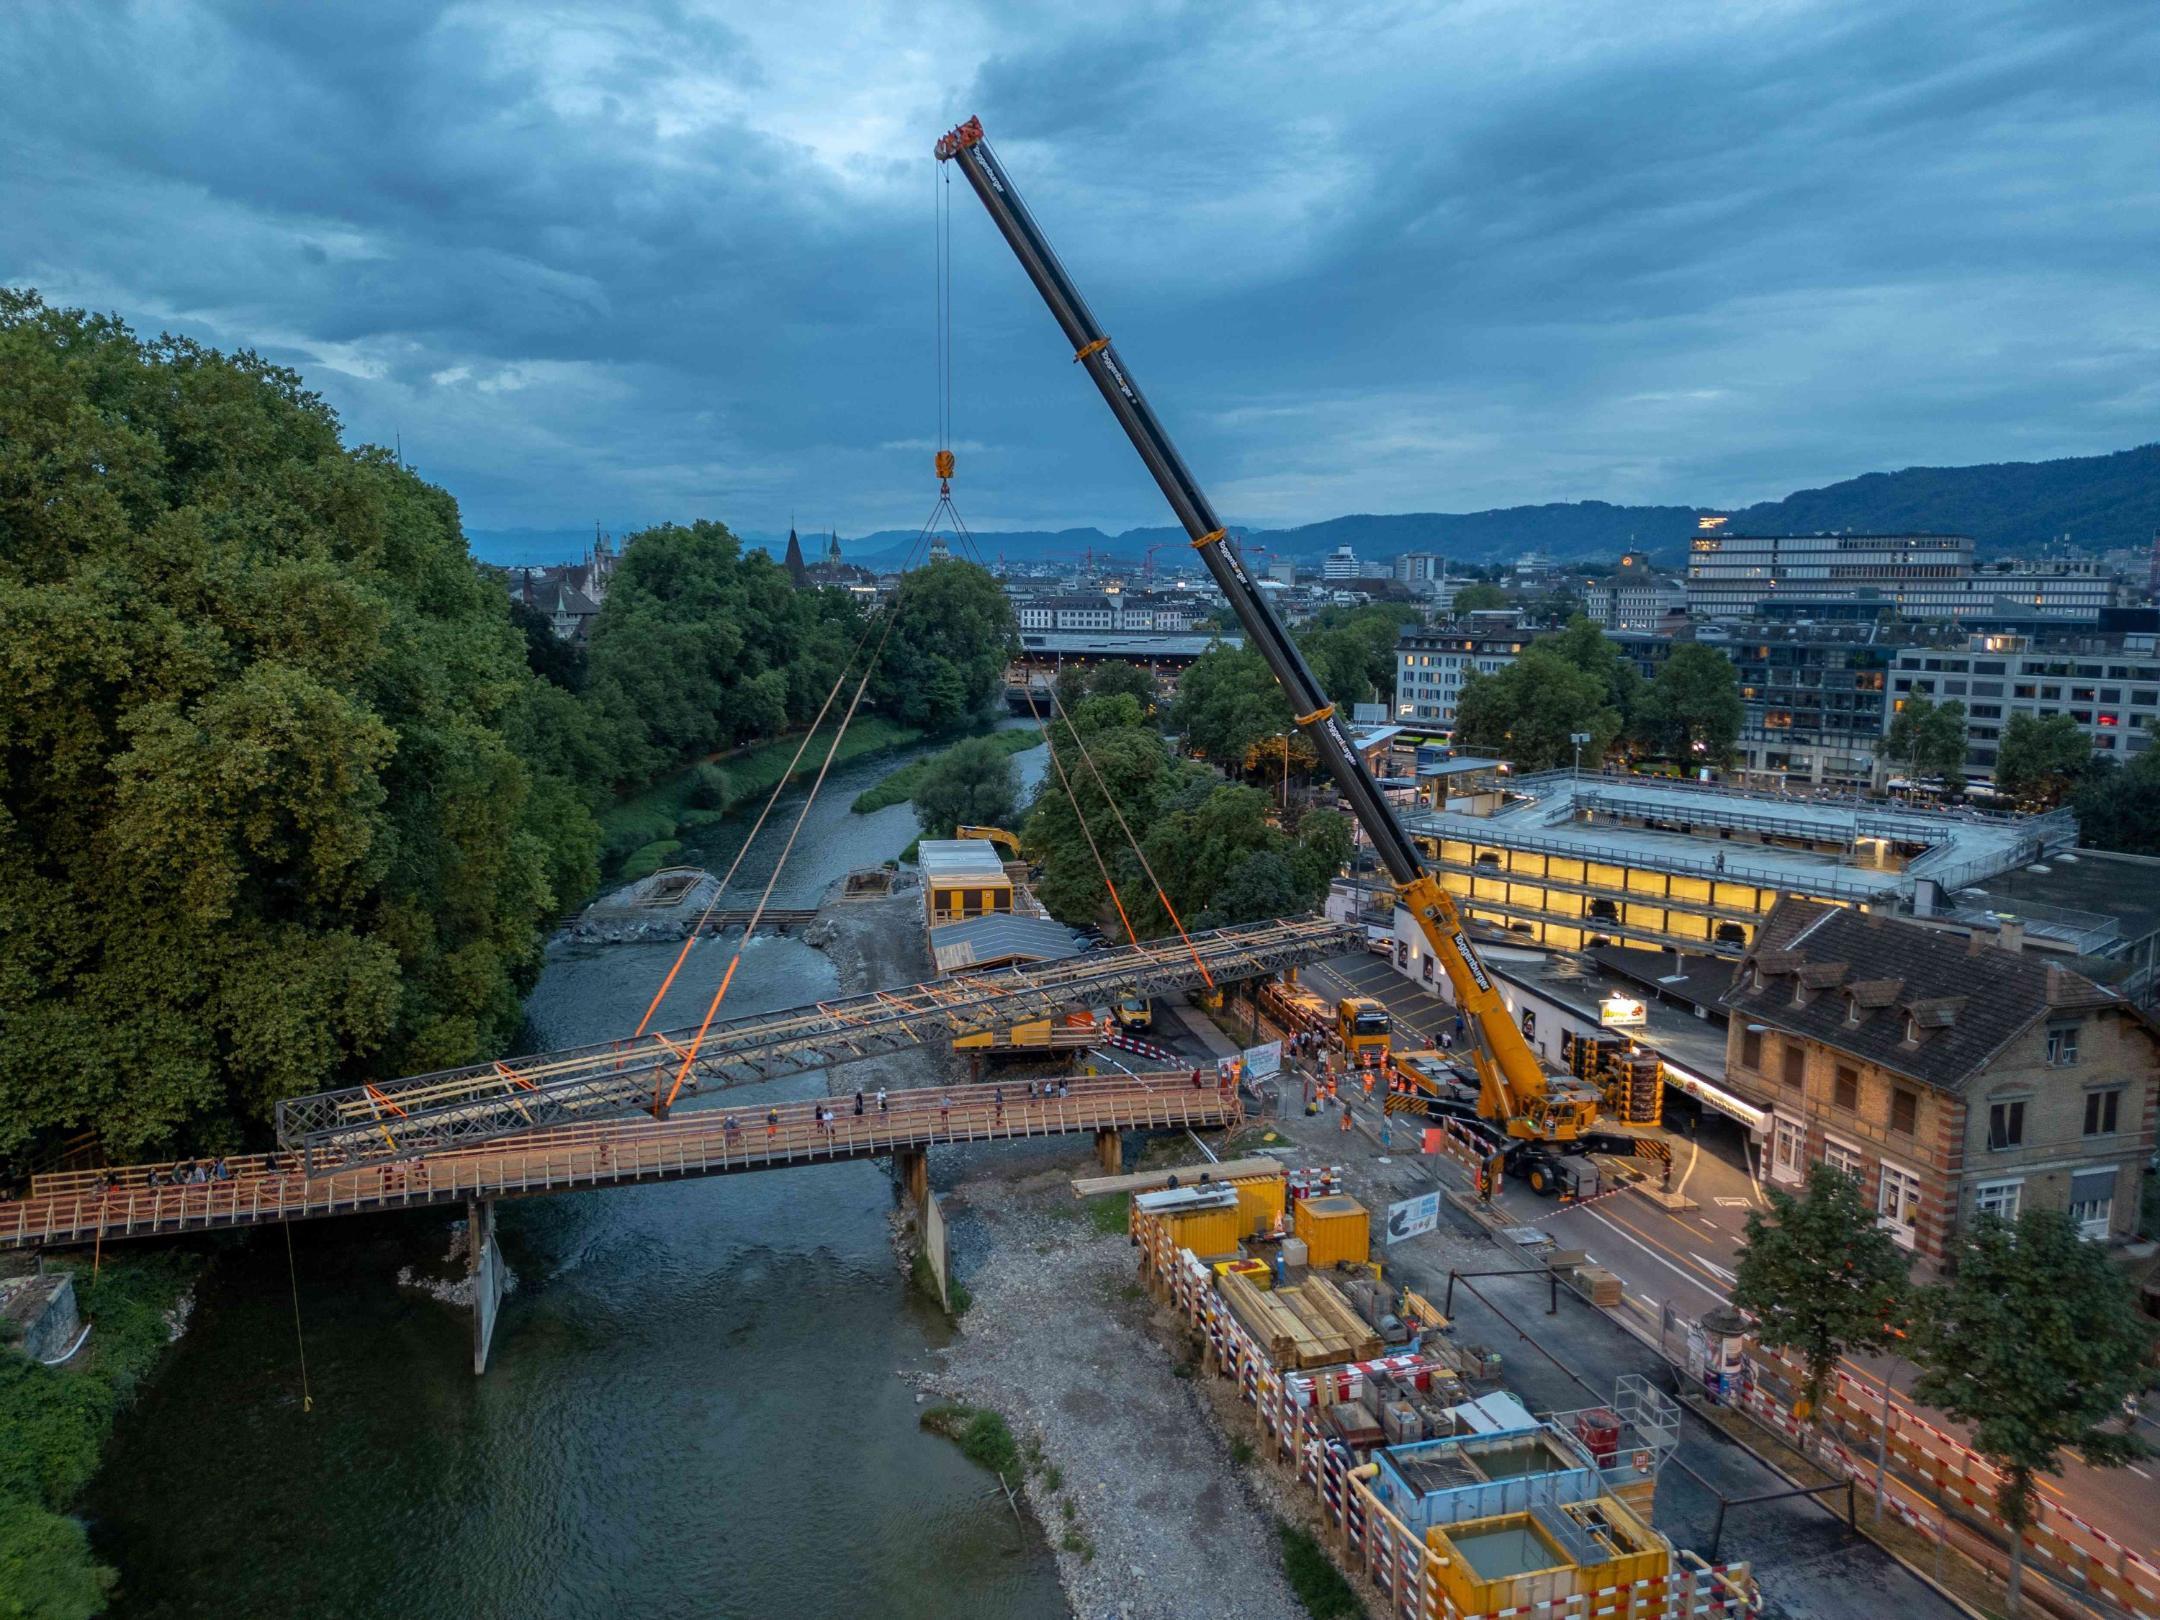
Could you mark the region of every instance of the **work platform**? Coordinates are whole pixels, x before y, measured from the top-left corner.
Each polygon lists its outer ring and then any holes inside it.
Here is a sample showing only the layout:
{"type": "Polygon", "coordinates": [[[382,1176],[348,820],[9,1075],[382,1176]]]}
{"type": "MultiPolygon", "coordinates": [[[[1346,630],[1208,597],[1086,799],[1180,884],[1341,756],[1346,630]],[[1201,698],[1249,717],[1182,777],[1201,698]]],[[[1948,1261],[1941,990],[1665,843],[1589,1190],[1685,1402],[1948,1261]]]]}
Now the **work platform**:
{"type": "MultiPolygon", "coordinates": [[[[1362,942],[1359,926],[1305,917],[1245,925],[1169,940],[1091,952],[1067,960],[959,974],[932,982],[715,1022],[703,1038],[683,1091],[761,1081],[809,1069],[828,1068],[948,1038],[1046,1017],[1075,1006],[1101,1007],[1130,992],[1150,997],[1199,985],[1262,977],[1340,953],[1362,942]]],[[[699,1034],[695,1027],[283,1100],[277,1110],[277,1139],[309,1172],[455,1151],[476,1143],[652,1106],[671,1092],[699,1034]]]]}
{"type": "Polygon", "coordinates": [[[312,1177],[299,1173],[289,1157],[257,1155],[226,1160],[231,1180],[175,1186],[153,1185],[169,1164],[39,1175],[27,1199],[0,1208],[0,1248],[33,1249],[367,1213],[425,1205],[447,1205],[902,1154],[944,1144],[1086,1132],[1223,1127],[1241,1117],[1237,1097],[1218,1088],[1212,1070],[1201,1088],[1182,1069],[1173,1073],[1071,1080],[1064,1096],[1027,1098],[1024,1086],[1007,1085],[1002,1105],[991,1087],[978,1085],[893,1092],[883,1113],[871,1102],[859,1117],[848,1099],[819,1098],[777,1105],[771,1124],[764,1110],[705,1105],[662,1121],[645,1119],[566,1126],[412,1161],[335,1168],[312,1177]],[[814,1117],[820,1105],[836,1111],[828,1127],[814,1117]]]}

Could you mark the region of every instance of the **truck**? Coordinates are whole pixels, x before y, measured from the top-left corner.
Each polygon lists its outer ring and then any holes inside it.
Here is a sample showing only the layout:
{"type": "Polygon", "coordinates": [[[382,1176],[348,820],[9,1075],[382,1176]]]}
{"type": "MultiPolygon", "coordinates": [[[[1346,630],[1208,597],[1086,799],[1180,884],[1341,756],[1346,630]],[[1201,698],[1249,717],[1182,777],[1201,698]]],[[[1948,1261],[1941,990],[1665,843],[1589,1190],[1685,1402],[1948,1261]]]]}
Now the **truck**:
{"type": "Polygon", "coordinates": [[[1375,998],[1363,996],[1347,996],[1336,1003],[1335,1024],[1337,1039],[1349,1062],[1355,1066],[1368,1062],[1377,1063],[1390,1049],[1392,1022],[1386,1006],[1375,998]]]}
{"type": "Polygon", "coordinates": [[[1045,303],[1079,365],[1110,409],[1286,698],[1295,727],[1304,735],[1376,854],[1402,906],[1443,968],[1469,1037],[1467,1054],[1477,1078],[1476,1117],[1501,1145],[1495,1156],[1513,1171],[1592,1151],[1633,1151],[1600,1125],[1600,1089],[1572,1075],[1550,1072],[1516,1026],[1498,987],[1468,938],[1454,899],[1430,870],[1352,745],[1342,719],[1251,573],[1227,527],[1185,463],[1108,333],[1104,331],[1021,197],[975,117],[936,141],[935,157],[958,168],[1045,303]]]}

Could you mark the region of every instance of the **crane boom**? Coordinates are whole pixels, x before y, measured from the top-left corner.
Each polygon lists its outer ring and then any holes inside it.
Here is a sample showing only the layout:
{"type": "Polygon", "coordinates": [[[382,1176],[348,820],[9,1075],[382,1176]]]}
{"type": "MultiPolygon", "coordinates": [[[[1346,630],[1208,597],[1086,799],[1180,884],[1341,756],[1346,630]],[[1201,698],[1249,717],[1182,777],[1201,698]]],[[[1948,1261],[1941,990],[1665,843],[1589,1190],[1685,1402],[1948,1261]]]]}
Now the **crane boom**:
{"type": "Polygon", "coordinates": [[[1250,576],[1211,504],[1044,236],[984,137],[979,119],[970,119],[937,142],[936,157],[957,164],[1053,315],[1083,366],[1123,428],[1291,705],[1294,718],[1362,827],[1451,982],[1458,1006],[1477,1038],[1474,1054],[1481,1079],[1479,1112],[1522,1140],[1572,1141],[1587,1133],[1595,1120],[1596,1100],[1572,1087],[1553,1087],[1464,932],[1453,900],[1431,874],[1347,738],[1340,718],[1284,626],[1250,576]]]}

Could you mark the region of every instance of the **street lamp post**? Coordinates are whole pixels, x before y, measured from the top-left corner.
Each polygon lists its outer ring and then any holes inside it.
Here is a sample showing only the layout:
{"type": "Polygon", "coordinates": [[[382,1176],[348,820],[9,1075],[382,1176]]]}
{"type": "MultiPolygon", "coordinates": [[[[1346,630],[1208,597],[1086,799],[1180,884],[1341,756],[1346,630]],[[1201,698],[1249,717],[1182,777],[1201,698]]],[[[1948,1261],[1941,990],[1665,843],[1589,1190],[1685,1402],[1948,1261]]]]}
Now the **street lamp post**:
{"type": "Polygon", "coordinates": [[[1592,740],[1592,734],[1584,731],[1571,732],[1569,739],[1574,746],[1574,774],[1579,777],[1580,771],[1580,757],[1583,746],[1592,740]]]}

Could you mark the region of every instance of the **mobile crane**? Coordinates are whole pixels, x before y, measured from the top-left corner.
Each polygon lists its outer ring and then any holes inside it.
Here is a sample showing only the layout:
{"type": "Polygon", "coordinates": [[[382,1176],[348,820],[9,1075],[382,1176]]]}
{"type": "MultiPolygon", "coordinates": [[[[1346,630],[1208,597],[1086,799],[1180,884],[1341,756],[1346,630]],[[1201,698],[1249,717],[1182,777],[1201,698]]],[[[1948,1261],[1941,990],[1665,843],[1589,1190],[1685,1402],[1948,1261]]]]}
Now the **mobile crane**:
{"type": "Polygon", "coordinates": [[[1599,1126],[1600,1091],[1571,1076],[1550,1074],[1513,1022],[1505,1002],[1468,938],[1452,898],[1430,872],[1350,744],[1336,713],[1163,427],[1041,231],[988,143],[979,119],[971,118],[936,142],[936,158],[957,165],[1052,313],[1080,363],[1101,393],[1290,702],[1293,715],[1380,857],[1398,895],[1447,973],[1472,1043],[1470,1053],[1479,1080],[1475,1116],[1505,1139],[1498,1147],[1507,1167],[1543,1186],[1553,1177],[1558,1157],[1618,1146],[1599,1126]]]}

